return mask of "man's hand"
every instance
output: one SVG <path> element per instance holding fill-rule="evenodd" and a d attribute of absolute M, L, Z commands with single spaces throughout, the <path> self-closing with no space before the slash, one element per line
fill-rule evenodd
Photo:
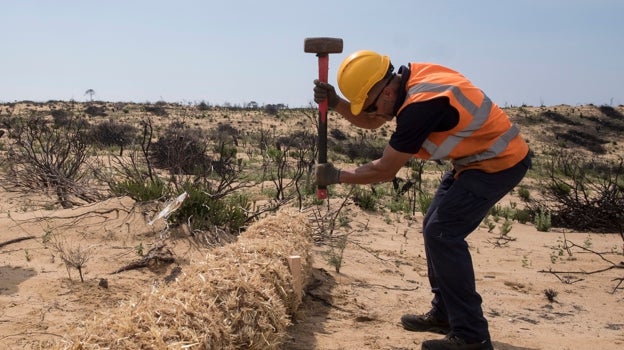
<path fill-rule="evenodd" d="M 330 163 L 316 164 L 316 184 L 319 186 L 326 186 L 334 184 L 340 183 L 340 170 L 336 168 Z"/>
<path fill-rule="evenodd" d="M 313 81 L 315 85 L 314 90 L 314 100 L 317 104 L 324 100 L 328 100 L 328 106 L 333 109 L 337 106 L 340 100 L 336 92 L 334 87 L 330 84 L 321 82 L 317 79 Z"/>

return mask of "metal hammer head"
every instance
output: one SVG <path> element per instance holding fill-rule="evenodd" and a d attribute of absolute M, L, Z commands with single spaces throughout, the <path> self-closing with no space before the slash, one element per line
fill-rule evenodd
<path fill-rule="evenodd" d="M 343 40 L 339 38 L 319 37 L 314 38 L 306 38 L 304 41 L 304 52 L 309 53 L 323 54 L 338 53 L 342 53 L 343 49 Z"/>

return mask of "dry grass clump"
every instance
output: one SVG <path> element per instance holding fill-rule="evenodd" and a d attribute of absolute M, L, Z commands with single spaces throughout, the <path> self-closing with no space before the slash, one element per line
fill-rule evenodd
<path fill-rule="evenodd" d="M 306 217 L 299 213 L 280 212 L 253 225 L 235 243 L 212 250 L 203 261 L 193 263 L 186 267 L 176 281 L 157 287 L 141 296 L 137 301 L 129 302 L 110 313 L 90 319 L 76 336 L 58 347 L 69 349 L 276 349 L 283 344 L 286 328 L 300 303 L 293 288 L 287 258 L 294 253 L 302 257 L 302 276 L 308 276 L 311 268 L 310 245 L 310 229 Z"/>

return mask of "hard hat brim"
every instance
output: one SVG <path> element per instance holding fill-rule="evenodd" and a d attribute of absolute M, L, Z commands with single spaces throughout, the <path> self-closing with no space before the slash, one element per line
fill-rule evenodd
<path fill-rule="evenodd" d="M 363 101 L 359 103 L 351 102 L 350 107 L 351 113 L 355 116 L 359 115 L 362 112 L 364 101 Z"/>

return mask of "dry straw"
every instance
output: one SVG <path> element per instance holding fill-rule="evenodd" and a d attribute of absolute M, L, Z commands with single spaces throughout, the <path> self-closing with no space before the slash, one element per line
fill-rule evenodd
<path fill-rule="evenodd" d="M 126 303 L 105 316 L 94 317 L 86 325 L 57 348 L 72 349 L 279 349 L 284 342 L 286 329 L 301 302 L 292 286 L 292 275 L 289 270 L 287 259 L 294 254 L 301 255 L 302 277 L 310 276 L 311 258 L 309 254 L 310 246 L 310 228 L 306 217 L 301 213 L 281 211 L 256 223 L 240 236 L 237 242 L 210 251 L 204 261 L 193 263 L 183 268 L 183 272 L 176 281 L 156 288 L 143 294 L 138 300 Z"/>

